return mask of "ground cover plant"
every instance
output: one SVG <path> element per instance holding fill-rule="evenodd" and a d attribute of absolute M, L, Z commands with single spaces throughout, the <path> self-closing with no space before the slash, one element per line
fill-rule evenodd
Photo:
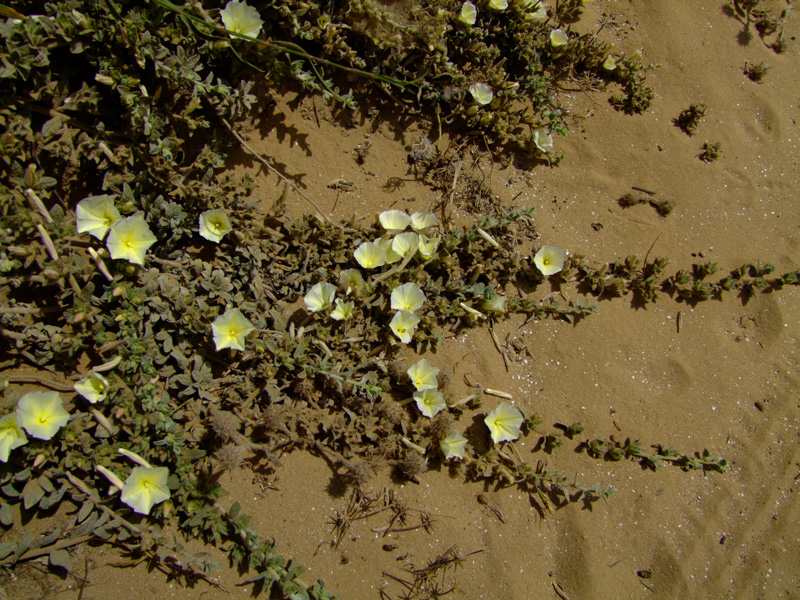
<path fill-rule="evenodd" d="M 569 24 L 580 15 L 581 3 L 421 3 L 401 21 L 368 1 L 336 13 L 312 3 L 275 2 L 249 9 L 242 3 L 177 5 L 160 0 L 145 4 L 104 2 L 23 3 L 3 10 L 0 136 L 3 251 L 0 255 L 4 401 L 0 431 L 0 521 L 7 529 L 0 547 L 3 565 L 46 555 L 52 568 L 70 569 L 69 546 L 100 538 L 140 553 L 185 578 L 204 578 L 216 566 L 163 533 L 167 525 L 227 549 L 232 563 L 249 567 L 248 581 L 294 598 L 332 598 L 324 583 L 304 581 L 301 567 L 277 554 L 273 543 L 252 528 L 238 505 L 222 506 L 219 475 L 244 463 L 278 464 L 282 453 L 301 450 L 323 455 L 356 488 L 384 468 L 410 479 L 422 478 L 431 463 L 448 461 L 467 478 L 522 488 L 542 514 L 571 503 L 591 504 L 617 491 L 605 482 L 579 483 L 541 461 L 529 464 L 514 451 L 514 439 L 533 435 L 550 455 L 570 439 L 591 457 L 724 472 L 729 463 L 706 449 L 675 450 L 657 442 L 581 437 L 589 426 L 579 423 L 542 433 L 544 416 L 523 414 L 509 403 L 485 412 L 480 399 L 503 392 L 484 389 L 467 398 L 449 398 L 434 357 L 407 364 L 395 360 L 406 345 L 420 353 L 444 344 L 444 335 L 522 314 L 528 319 L 554 318 L 575 323 L 598 312 L 596 298 L 626 296 L 643 306 L 666 294 L 694 303 L 736 293 L 743 299 L 798 283 L 798 271 L 779 274 L 758 259 L 718 276 L 719 266 L 705 261 L 671 274 L 664 256 L 596 261 L 543 243 L 533 257 L 518 250 L 535 229 L 535 214 L 529 209 L 508 210 L 490 202 L 468 227 L 446 222 L 446 212 L 381 212 L 369 226 L 330 222 L 320 213 L 293 220 L 283 213 L 289 185 L 268 214 L 254 214 L 249 180 L 226 175 L 223 162 L 236 140 L 230 133 L 262 96 L 288 79 L 347 108 L 372 86 L 438 126 L 470 131 L 553 164 L 559 157 L 553 135 L 567 132 L 557 93 L 567 82 L 589 89 L 608 83 L 624 90 L 613 105 L 632 112 L 648 107 L 642 58 L 618 55 L 594 37 L 571 35 Z M 70 527 L 36 538 L 18 524 L 14 510 L 45 513 L 61 507 L 71 513 Z M 587 303 L 538 302 L 525 297 L 547 281 L 584 290 Z M 414 159 L 420 177 L 448 177 L 448 156 L 433 148 Z M 481 427 L 466 427 L 463 413 L 483 415 Z"/>

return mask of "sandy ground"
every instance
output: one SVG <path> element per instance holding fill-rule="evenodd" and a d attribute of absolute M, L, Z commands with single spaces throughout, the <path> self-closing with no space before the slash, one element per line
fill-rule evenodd
<path fill-rule="evenodd" d="M 432 357 L 451 377 L 449 392 L 458 398 L 470 392 L 463 378 L 510 393 L 526 414 L 542 413 L 544 434 L 556 423 L 584 422 L 587 431 L 550 455 L 535 450 L 537 435 L 517 443 L 521 454 L 586 483 L 612 483 L 619 491 L 607 504 L 573 505 L 542 517 L 520 491 L 466 483 L 444 470 L 430 471 L 417 483 L 396 483 L 381 473 L 368 488 L 378 504 L 390 495 L 410 510 L 406 525 L 419 525 L 422 512 L 430 516 L 432 526 L 382 535 L 392 513 L 387 511 L 353 522 L 336 548 L 331 519 L 346 511 L 352 492 L 331 486 L 331 471 L 322 459 L 296 453 L 282 457 L 283 468 L 265 476 L 246 470 L 225 476 L 226 502 L 239 501 L 263 534 L 276 538 L 278 552 L 310 568 L 307 579 L 323 578 L 329 588 L 347 599 L 401 598 L 408 573 L 456 546 L 464 561 L 440 577 L 453 598 L 524 599 L 561 598 L 800 598 L 800 503 L 796 495 L 800 473 L 800 290 L 794 288 L 758 297 L 745 304 L 735 296 L 691 306 L 665 296 L 645 309 L 632 308 L 629 299 L 600 300 L 598 313 L 575 326 L 551 320 L 529 323 L 514 319 L 495 325 L 495 333 L 513 355 L 507 371 L 484 326 L 450 341 Z M 642 47 L 645 60 L 661 65 L 647 76 L 657 96 L 645 115 L 629 116 L 613 111 L 606 91 L 566 95 L 572 135 L 555 141 L 567 158 L 556 168 L 489 164 L 488 155 L 478 164 L 503 206 L 533 205 L 538 239 L 526 242 L 525 253 L 546 242 L 585 255 L 597 264 L 632 254 L 669 257 L 668 274 L 702 259 L 717 262 L 724 273 L 745 262 L 770 261 L 780 274 L 800 266 L 799 138 L 800 64 L 796 42 L 778 56 L 756 38 L 740 44 L 741 23 L 724 13 L 720 1 L 595 1 L 574 28 L 595 31 L 603 15 L 610 20 L 600 35 L 628 53 Z M 434 132 L 419 124 L 394 125 L 394 105 L 366 107 L 346 124 L 318 100 L 296 103 L 292 94 L 263 109 L 247 139 L 258 151 L 274 159 L 332 219 L 364 218 L 391 207 L 426 211 L 439 197 L 408 174 L 409 145 Z M 111 548 L 88 551 L 88 582 L 79 597 L 80 581 L 69 578 L 6 588 L 8 597 L 230 598 L 251 595 L 234 571 L 220 573 L 221 591 L 201 582 L 189 590 L 144 565 L 122 570 L 108 564 L 120 560 Z M 688 453 L 704 450 L 729 459 L 734 467 L 728 474 L 685 473 L 674 467 L 647 472 L 633 462 L 608 463 L 574 451 L 582 439 L 610 436 L 639 438 L 645 447 L 658 442 Z M 662 218 L 647 204 L 623 210 L 615 201 L 633 186 L 649 189 L 675 202 L 674 213 Z M 256 196 L 269 206 L 283 185 L 243 155 L 236 169 L 248 169 L 257 179 Z M 671 123 L 691 103 L 704 103 L 709 112 L 692 138 Z M 696 158 L 704 142 L 721 142 L 722 157 L 708 165 Z M 746 60 L 771 66 L 760 85 L 742 75 Z M 354 149 L 365 140 L 373 143 L 363 165 L 354 162 Z M 352 192 L 338 192 L 327 185 L 340 178 L 353 183 Z M 290 208 L 296 215 L 311 208 L 295 193 Z M 788 35 L 800 32 L 800 16 L 788 21 Z M 385 185 L 392 177 L 410 179 L 391 191 Z M 563 294 L 577 300 L 577 291 L 565 286 Z M 473 217 L 462 211 L 455 215 L 465 223 Z M 458 423 L 464 428 L 472 422 L 469 413 Z M 501 401 L 487 397 L 485 411 Z M 765 2 L 773 11 L 783 3 Z"/>

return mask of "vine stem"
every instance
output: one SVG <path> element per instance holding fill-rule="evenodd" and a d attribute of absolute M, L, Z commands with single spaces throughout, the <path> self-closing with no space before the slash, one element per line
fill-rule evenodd
<path fill-rule="evenodd" d="M 167 0 L 152 0 L 164 8 L 211 29 L 217 33 L 225 34 L 252 42 L 264 47 L 285 52 L 291 55 L 362 77 L 390 84 L 404 90 L 409 86 L 419 86 L 424 77 L 409 81 L 401 80 L 383 75 L 372 73 L 321 58 L 310 54 L 294 43 L 275 40 L 261 40 L 229 30 L 222 26 L 211 22 L 187 11 L 185 7 L 179 6 Z"/>

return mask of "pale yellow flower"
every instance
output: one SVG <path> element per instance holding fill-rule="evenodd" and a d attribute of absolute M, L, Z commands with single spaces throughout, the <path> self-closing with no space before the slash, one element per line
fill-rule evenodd
<path fill-rule="evenodd" d="M 394 334 L 399 338 L 401 342 L 406 344 L 410 343 L 413 335 L 420 320 L 414 313 L 406 310 L 398 310 L 390 323 L 390 327 Z"/>
<path fill-rule="evenodd" d="M 321 282 L 314 285 L 304 297 L 304 302 L 306 307 L 309 312 L 318 312 L 326 310 L 332 306 L 335 297 L 336 285 Z"/>
<path fill-rule="evenodd" d="M 534 131 L 534 143 L 538 149 L 545 153 L 552 151 L 554 143 L 552 135 L 546 129 L 538 129 Z"/>
<path fill-rule="evenodd" d="M 233 308 L 228 310 L 211 324 L 213 337 L 216 349 L 217 351 L 227 348 L 244 351 L 245 339 L 248 334 L 252 332 L 255 328 L 246 318 L 238 308 Z"/>
<path fill-rule="evenodd" d="M 418 408 L 424 417 L 431 418 L 446 408 L 447 405 L 443 395 L 438 391 L 434 389 L 425 389 L 420 391 L 414 392 L 413 397 L 416 402 Z"/>
<path fill-rule="evenodd" d="M 364 242 L 354 251 L 354 256 L 359 264 L 364 268 L 369 269 L 380 267 L 386 264 L 387 254 L 386 249 L 378 243 L 370 242 Z"/>
<path fill-rule="evenodd" d="M 379 220 L 382 226 L 388 231 L 401 231 L 405 230 L 411 221 L 410 217 L 404 212 L 399 210 L 390 210 L 379 213 Z"/>
<path fill-rule="evenodd" d="M 402 258 L 398 253 L 394 251 L 393 246 L 393 239 L 380 239 L 375 242 L 386 251 L 386 264 L 391 264 L 400 261 Z"/>
<path fill-rule="evenodd" d="M 489 298 L 485 298 L 482 304 L 482 309 L 486 312 L 490 313 L 503 314 L 506 312 L 506 296 L 494 294 Z"/>
<path fill-rule="evenodd" d="M 483 420 L 490 431 L 492 439 L 495 444 L 505 441 L 515 440 L 519 437 L 521 425 L 523 421 L 523 417 L 522 413 L 508 403 L 503 402 Z"/>
<path fill-rule="evenodd" d="M 73 385 L 74 390 L 92 404 L 105 399 L 110 383 L 105 377 L 91 370 L 88 375 Z"/>
<path fill-rule="evenodd" d="M 410 282 L 396 287 L 391 291 L 391 308 L 395 310 L 402 310 L 414 312 L 420 308 L 425 303 L 425 296 L 420 287 L 416 283 Z"/>
<path fill-rule="evenodd" d="M 533 8 L 534 10 L 526 14 L 526 20 L 536 21 L 539 22 L 547 20 L 548 17 L 547 12 L 547 7 L 545 3 L 537 0 L 525 0 L 524 3 L 526 9 Z"/>
<path fill-rule="evenodd" d="M 475 24 L 477 15 L 477 10 L 474 4 L 470 2 L 464 2 L 462 6 L 460 14 L 458 20 L 464 24 L 471 26 Z"/>
<path fill-rule="evenodd" d="M 563 46 L 567 44 L 569 40 L 568 36 L 563 30 L 559 29 L 553 29 L 550 33 L 550 42 L 553 47 L 559 47 Z"/>
<path fill-rule="evenodd" d="M 58 392 L 53 391 L 49 392 L 30 392 L 21 397 L 17 404 L 18 424 L 31 436 L 38 439 L 49 440 L 56 434 L 59 429 L 66 425 L 69 419 L 69 414 L 63 407 L 62 400 Z"/>
<path fill-rule="evenodd" d="M 335 320 L 347 320 L 352 317 L 352 314 L 354 310 L 354 301 L 343 301 L 340 299 L 336 299 L 336 306 L 330 316 Z"/>
<path fill-rule="evenodd" d="M 79 202 L 76 208 L 76 228 L 79 233 L 88 233 L 100 240 L 104 238 L 110 227 L 122 218 L 114 203 L 113 196 L 107 195 L 89 197 Z"/>
<path fill-rule="evenodd" d="M 411 226 L 414 231 L 423 232 L 437 224 L 438 220 L 436 216 L 433 212 L 428 211 L 424 212 L 416 212 L 411 215 Z"/>
<path fill-rule="evenodd" d="M 494 10 L 501 11 L 505 10 L 508 6 L 508 0 L 489 0 L 489 7 Z"/>
<path fill-rule="evenodd" d="M 133 468 L 129 476 L 124 483 L 121 494 L 120 500 L 129 506 L 137 513 L 147 515 L 155 504 L 165 501 L 170 498 L 170 492 L 167 484 L 169 476 L 169 470 L 165 467 L 146 467 L 140 466 Z"/>
<path fill-rule="evenodd" d="M 392 250 L 403 259 L 410 253 L 414 253 L 418 249 L 419 243 L 419 234 L 412 232 L 409 232 L 396 235 L 392 241 Z"/>
<path fill-rule="evenodd" d="M 348 295 L 364 286 L 364 280 L 361 272 L 356 269 L 345 269 L 340 272 L 340 285 L 346 285 L 345 293 Z"/>
<path fill-rule="evenodd" d="M 439 237 L 430 237 L 420 234 L 419 237 L 419 252 L 421 257 L 425 260 L 430 259 L 435 253 L 439 243 Z"/>
<path fill-rule="evenodd" d="M 228 2 L 224 9 L 220 10 L 220 16 L 226 29 L 242 35 L 255 38 L 260 33 L 263 23 L 257 10 L 244 2 L 237 0 L 233 0 Z"/>
<path fill-rule="evenodd" d="M 612 55 L 608 55 L 602 65 L 605 70 L 611 71 L 615 70 L 617 65 L 615 59 Z"/>
<path fill-rule="evenodd" d="M 463 459 L 465 451 L 465 447 L 467 443 L 467 439 L 459 432 L 453 432 L 441 441 L 440 447 L 446 459 L 456 458 Z"/>
<path fill-rule="evenodd" d="M 11 450 L 26 444 L 28 440 L 19 422 L 19 413 L 15 411 L 0 418 L 0 462 L 7 462 Z"/>
<path fill-rule="evenodd" d="M 123 259 L 135 264 L 142 265 L 147 251 L 157 240 L 148 226 L 141 213 L 137 213 L 132 216 L 121 220 L 111 226 L 106 245 L 112 259 Z"/>
<path fill-rule="evenodd" d="M 440 371 L 439 367 L 433 367 L 427 360 L 423 358 L 408 369 L 407 373 L 412 383 L 417 391 L 421 391 L 427 389 L 436 389 L 438 386 L 437 376 Z"/>
<path fill-rule="evenodd" d="M 539 249 L 534 257 L 534 263 L 542 274 L 546 277 L 559 272 L 563 269 L 565 258 L 565 252 L 561 249 L 557 247 L 548 245 L 544 245 Z"/>
<path fill-rule="evenodd" d="M 478 83 L 470 84 L 469 90 L 475 101 L 481 105 L 486 105 L 490 104 L 493 98 L 493 93 L 490 87 L 484 83 Z"/>
<path fill-rule="evenodd" d="M 219 243 L 226 234 L 232 231 L 232 227 L 227 213 L 222 209 L 213 209 L 202 212 L 199 217 L 199 232 L 200 236 L 215 243 Z"/>

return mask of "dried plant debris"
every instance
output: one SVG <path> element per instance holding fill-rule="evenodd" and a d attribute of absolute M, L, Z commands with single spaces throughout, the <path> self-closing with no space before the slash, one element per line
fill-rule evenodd
<path fill-rule="evenodd" d="M 756 63 L 752 63 L 746 62 L 744 67 L 743 72 L 747 78 L 756 83 L 762 83 L 763 80 L 770 68 L 762 62 Z"/>
<path fill-rule="evenodd" d="M 460 565 L 470 556 L 484 551 L 481 549 L 466 553 L 453 546 L 421 567 L 410 565 L 405 568 L 402 577 L 386 573 L 384 575 L 400 586 L 403 592 L 394 597 L 406 599 L 418 599 L 439 598 L 459 589 L 454 579 L 454 575 Z M 381 598 L 388 600 L 392 598 L 387 591 L 380 590 Z"/>
<path fill-rule="evenodd" d="M 628 192 L 617 200 L 618 204 L 623 208 L 627 208 L 641 204 L 649 204 L 657 211 L 660 216 L 665 217 L 669 215 L 674 208 L 674 204 L 671 200 L 664 198 L 657 198 L 652 195 L 642 196 L 632 192 Z"/>

